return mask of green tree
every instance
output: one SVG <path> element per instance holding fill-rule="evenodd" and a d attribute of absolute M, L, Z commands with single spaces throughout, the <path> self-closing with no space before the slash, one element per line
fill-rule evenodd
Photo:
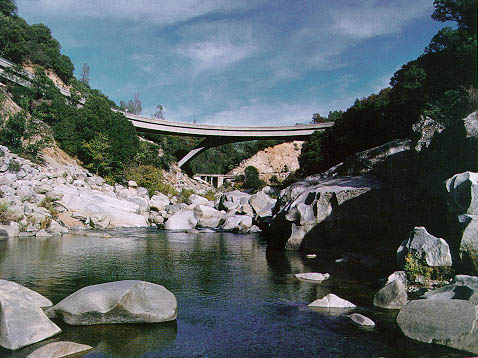
<path fill-rule="evenodd" d="M 111 154 L 111 149 L 110 140 L 108 136 L 104 133 L 98 133 L 94 138 L 87 142 L 83 142 L 82 146 L 88 159 L 86 166 L 89 170 L 90 169 L 94 170 L 97 175 L 102 175 L 102 176 L 110 174 L 112 168 L 112 164 L 113 160 Z"/>
<path fill-rule="evenodd" d="M 477 21 L 477 0 L 435 0 L 434 3 L 435 10 L 432 15 L 432 19 L 443 22 L 450 21 L 455 21 L 460 29 L 464 30 L 476 37 Z"/>
<path fill-rule="evenodd" d="M 0 14 L 2 14 L 5 16 L 12 16 L 16 15 L 17 11 L 17 7 L 15 3 L 15 1 L 9 0 L 0 0 Z"/>
<path fill-rule="evenodd" d="M 249 166 L 245 168 L 244 175 L 244 179 L 243 188 L 249 189 L 258 190 L 264 186 L 266 184 L 261 180 L 259 178 L 259 172 L 257 168 L 253 166 Z"/>

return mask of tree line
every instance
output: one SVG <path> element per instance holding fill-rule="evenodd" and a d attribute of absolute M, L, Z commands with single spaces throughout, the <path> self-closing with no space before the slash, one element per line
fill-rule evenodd
<path fill-rule="evenodd" d="M 408 137 L 411 133 L 411 127 L 422 115 L 430 117 L 447 127 L 477 109 L 477 0 L 435 0 L 432 18 L 440 22 L 451 21 L 456 22 L 456 28 L 444 27 L 433 37 L 421 56 L 405 64 L 392 76 L 389 87 L 365 98 L 357 99 L 353 105 L 344 112 L 334 112 L 329 115 L 335 122 L 334 126 L 322 132 L 316 132 L 305 142 L 299 159 L 302 176 L 312 175 L 325 170 L 341 162 L 348 156 L 384 143 L 392 139 Z M 323 122 L 324 118 L 317 114 L 315 120 Z"/>

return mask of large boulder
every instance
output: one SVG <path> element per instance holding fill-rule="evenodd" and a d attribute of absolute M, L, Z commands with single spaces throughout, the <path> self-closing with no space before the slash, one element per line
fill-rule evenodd
<path fill-rule="evenodd" d="M 169 197 L 164 194 L 157 192 L 156 194 L 152 196 L 150 200 L 149 205 L 152 210 L 160 211 L 164 209 L 166 206 L 170 204 L 170 200 Z"/>
<path fill-rule="evenodd" d="M 185 230 L 194 229 L 198 222 L 198 220 L 192 211 L 184 211 L 182 212 L 178 212 L 169 217 L 165 224 L 165 229 L 170 230 Z"/>
<path fill-rule="evenodd" d="M 188 204 L 201 205 L 209 205 L 209 201 L 205 197 L 195 194 L 191 194 L 189 198 L 188 199 Z"/>
<path fill-rule="evenodd" d="M 41 308 L 45 308 L 50 307 L 53 305 L 51 301 L 45 297 L 38 293 L 14 282 L 5 280 L 0 280 L 0 292 L 6 293 L 13 297 L 17 297 L 24 300 L 28 301 L 32 304 Z"/>
<path fill-rule="evenodd" d="M 410 338 L 424 342 L 439 344 L 466 351 L 478 353 L 478 330 L 476 329 L 477 321 L 477 306 L 470 302 L 464 300 L 446 299 L 426 299 L 422 300 L 409 301 L 400 311 L 397 317 L 397 322 L 404 335 Z"/>
<path fill-rule="evenodd" d="M 457 174 L 446 181 L 446 188 L 449 195 L 449 209 L 451 213 L 461 214 L 478 215 L 478 173 L 470 172 L 468 171 L 463 173 Z"/>
<path fill-rule="evenodd" d="M 374 295 L 373 302 L 374 306 L 389 309 L 399 309 L 405 305 L 408 301 L 407 289 L 406 286 L 401 279 L 396 279 L 388 282 Z"/>
<path fill-rule="evenodd" d="M 97 191 L 79 190 L 63 185 L 61 185 L 55 188 L 56 191 L 64 194 L 63 198 L 57 202 L 71 212 L 86 217 L 91 217 L 97 215 L 103 215 L 108 217 L 111 227 L 139 227 L 148 226 L 146 219 L 142 215 L 138 215 L 140 208 L 137 204 L 124 200 L 117 199 L 103 193 Z"/>
<path fill-rule="evenodd" d="M 36 350 L 27 356 L 26 358 L 59 358 L 76 356 L 81 353 L 85 354 L 88 351 L 94 348 L 88 345 L 62 341 L 60 342 L 54 342 L 46 345 Z"/>
<path fill-rule="evenodd" d="M 241 232 L 247 232 L 252 226 L 252 219 L 250 216 L 242 215 L 234 215 L 232 216 L 228 216 L 225 220 L 222 229 L 226 231 Z"/>
<path fill-rule="evenodd" d="M 274 216 L 267 230 L 267 235 L 270 239 L 270 243 L 275 246 L 292 250 L 321 248 L 321 244 L 330 246 L 335 239 L 341 237 L 352 237 L 356 235 L 365 235 L 369 232 L 377 231 L 371 221 L 379 217 L 380 203 L 383 198 L 379 194 L 382 187 L 381 181 L 374 177 L 366 175 L 357 177 L 342 177 L 328 178 L 310 177 L 303 181 L 294 183 L 282 191 L 274 210 Z"/>
<path fill-rule="evenodd" d="M 272 210 L 276 203 L 276 200 L 271 198 L 271 197 L 263 192 L 262 190 L 251 196 L 248 201 L 254 212 L 258 217 L 272 216 Z"/>
<path fill-rule="evenodd" d="M 216 228 L 220 226 L 224 221 L 225 213 L 217 210 L 209 206 L 203 205 L 196 205 L 193 210 L 194 215 L 198 220 L 198 226 L 205 228 Z"/>
<path fill-rule="evenodd" d="M 427 292 L 422 296 L 427 299 L 453 299 L 466 300 L 478 306 L 478 277 L 474 276 L 462 275 L 456 275 L 452 282 L 448 285 Z"/>
<path fill-rule="evenodd" d="M 61 332 L 61 329 L 52 322 L 48 318 L 39 306 L 26 299 L 21 298 L 21 295 L 15 294 L 0 290 L 0 345 L 6 349 L 15 350 L 51 337 Z"/>
<path fill-rule="evenodd" d="M 46 312 L 51 318 L 56 317 L 71 325 L 83 325 L 129 323 L 148 323 L 172 321 L 176 319 L 177 303 L 175 296 L 163 286 L 147 282 L 134 280 L 126 280 L 90 286 L 80 289 L 51 308 Z"/>
<path fill-rule="evenodd" d="M 415 227 L 413 231 L 412 231 L 408 240 L 404 240 L 397 251 L 397 264 L 403 269 L 405 262 L 405 258 L 409 252 L 413 254 L 416 259 L 424 259 L 427 265 L 431 267 L 436 266 L 452 266 L 452 261 L 449 247 L 445 240 L 441 238 L 437 238 L 427 232 L 427 230 L 423 227 Z"/>
<path fill-rule="evenodd" d="M 318 299 L 314 301 L 307 306 L 311 307 L 332 308 L 352 308 L 356 307 L 354 304 L 337 296 L 334 294 L 329 294 L 319 299 Z"/>
<path fill-rule="evenodd" d="M 229 211 L 237 209 L 241 205 L 248 204 L 249 199 L 251 195 L 245 193 L 238 190 L 233 191 L 224 193 L 220 199 L 218 206 L 218 209 L 221 210 Z"/>
<path fill-rule="evenodd" d="M 464 214 L 458 216 L 458 236 L 457 240 L 459 243 L 459 254 L 462 261 L 462 265 L 467 269 L 478 272 L 478 215 L 468 215 Z"/>

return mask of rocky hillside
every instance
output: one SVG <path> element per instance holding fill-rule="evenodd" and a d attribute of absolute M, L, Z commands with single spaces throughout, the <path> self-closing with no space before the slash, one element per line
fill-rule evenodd
<path fill-rule="evenodd" d="M 294 141 L 273 146 L 260 151 L 250 158 L 241 162 L 239 166 L 232 170 L 227 174 L 234 175 L 243 175 L 245 170 L 249 166 L 253 166 L 257 168 L 260 174 L 262 180 L 269 181 L 272 176 L 275 176 L 279 179 L 283 180 L 292 172 L 299 169 L 299 165 L 298 158 L 301 152 L 303 141 Z"/>

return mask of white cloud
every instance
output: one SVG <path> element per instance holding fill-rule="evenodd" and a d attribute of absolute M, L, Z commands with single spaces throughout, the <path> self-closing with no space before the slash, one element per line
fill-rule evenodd
<path fill-rule="evenodd" d="M 210 69 L 219 70 L 236 63 L 252 55 L 256 48 L 250 44 L 233 44 L 227 39 L 215 39 L 210 41 L 198 42 L 178 49 L 178 53 L 191 59 L 193 63 L 194 68 L 199 72 Z"/>
<path fill-rule="evenodd" d="M 352 6 L 338 8 L 331 11 L 331 17 L 333 21 L 332 30 L 339 34 L 358 39 L 363 39 L 400 32 L 406 24 L 418 17 L 430 14 L 433 7 L 431 0 L 417 0 L 412 2 L 403 0 L 386 1 L 378 0 L 367 0 L 360 3 L 356 3 Z"/>
<path fill-rule="evenodd" d="M 73 0 L 17 0 L 17 4 L 22 13 L 29 13 L 44 17 L 57 17 L 81 19 L 87 18 L 100 19 L 105 19 L 110 18 L 118 20 L 126 20 L 146 22 L 150 22 L 158 24 L 169 24 L 186 20 L 211 13 L 222 12 L 227 12 L 246 9 L 257 6 L 260 1 L 211 0 L 133 0 L 85 0 L 81 1 Z"/>
<path fill-rule="evenodd" d="M 342 99 L 326 104 L 319 103 L 315 101 L 296 103 L 254 103 L 249 105 L 245 105 L 235 108 L 226 110 L 202 117 L 200 123 L 203 124 L 221 124 L 235 126 L 268 126 L 293 125 L 297 123 L 301 123 L 305 124 L 311 121 L 313 113 L 318 113 L 328 114 L 329 111 L 346 107 L 353 103 L 353 99 L 349 98 L 342 98 Z"/>

